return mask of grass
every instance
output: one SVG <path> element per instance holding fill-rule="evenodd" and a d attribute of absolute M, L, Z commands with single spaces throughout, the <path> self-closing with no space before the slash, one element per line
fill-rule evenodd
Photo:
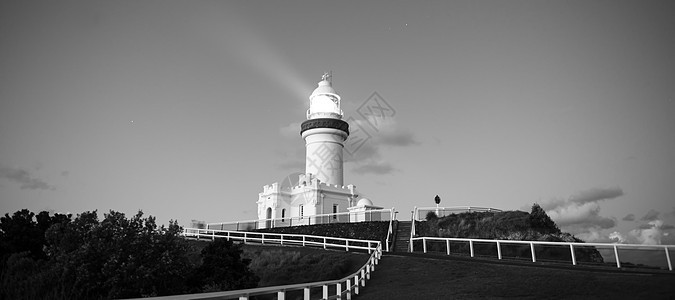
<path fill-rule="evenodd" d="M 509 298 L 532 299 L 671 299 L 675 292 L 675 274 L 638 274 L 634 273 L 594 271 L 510 265 L 474 261 L 398 256 L 384 256 L 372 278 L 359 295 L 359 299 L 482 299 Z"/>
<path fill-rule="evenodd" d="M 331 251 L 301 247 L 247 246 L 244 249 L 243 257 L 251 259 L 250 269 L 260 277 L 259 287 L 282 285 L 339 279 L 344 277 L 358 270 L 369 258 L 369 254 L 339 251 Z"/>
<path fill-rule="evenodd" d="M 242 258 L 252 259 L 249 268 L 260 278 L 259 287 L 284 285 L 338 279 L 346 276 L 354 272 L 364 265 L 369 258 L 369 254 L 362 252 L 348 252 L 336 250 L 325 250 L 317 248 L 283 246 L 285 247 L 254 245 L 243 245 Z M 200 251 L 211 241 L 199 241 L 191 240 L 192 250 L 191 259 L 198 260 Z"/>

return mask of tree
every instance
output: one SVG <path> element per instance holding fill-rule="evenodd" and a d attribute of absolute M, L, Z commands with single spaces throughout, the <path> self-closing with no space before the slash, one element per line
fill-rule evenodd
<path fill-rule="evenodd" d="M 537 231 L 544 234 L 549 233 L 558 234 L 562 233 L 555 223 L 537 203 L 534 203 L 531 211 L 529 217 L 530 226 Z"/>
<path fill-rule="evenodd" d="M 426 220 L 429 221 L 433 220 L 437 220 L 438 218 L 437 214 L 433 211 L 429 211 L 426 215 Z"/>

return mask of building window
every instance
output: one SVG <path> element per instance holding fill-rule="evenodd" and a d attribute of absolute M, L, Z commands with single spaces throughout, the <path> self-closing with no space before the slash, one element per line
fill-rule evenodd
<path fill-rule="evenodd" d="M 337 219 L 338 207 L 338 205 L 337 204 L 333 204 L 333 218 L 334 220 Z"/>
<path fill-rule="evenodd" d="M 304 207 L 305 206 L 301 205 L 299 207 L 299 215 L 301 219 L 303 218 L 304 214 Z"/>
<path fill-rule="evenodd" d="M 284 222 L 285 220 L 284 221 L 285 215 L 285 209 L 282 209 L 281 216 L 282 220 L 280 221 Z"/>

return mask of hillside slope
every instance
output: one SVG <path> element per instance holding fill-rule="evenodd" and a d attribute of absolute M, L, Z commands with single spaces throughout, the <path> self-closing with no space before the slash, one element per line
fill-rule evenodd
<path fill-rule="evenodd" d="M 583 243 L 584 241 L 568 233 L 562 232 L 539 205 L 534 204 L 530 213 L 519 211 L 489 212 L 468 212 L 457 214 L 453 214 L 439 218 L 431 211 L 427 216 L 426 221 L 416 222 L 416 236 L 463 238 L 513 240 L 561 242 L 576 242 Z M 598 263 L 603 263 L 603 257 L 595 248 L 590 246 L 577 249 L 575 253 L 579 261 Z M 569 250 L 561 247 L 547 247 L 536 252 L 538 257 L 544 258 L 569 260 Z M 508 247 L 504 256 L 523 257 L 529 256 L 529 245 Z M 445 251 L 444 245 L 436 245 L 432 244 L 431 250 Z M 489 245 L 480 245 L 477 250 L 489 250 L 495 246 Z M 469 245 L 459 245 L 460 248 L 465 248 Z"/>

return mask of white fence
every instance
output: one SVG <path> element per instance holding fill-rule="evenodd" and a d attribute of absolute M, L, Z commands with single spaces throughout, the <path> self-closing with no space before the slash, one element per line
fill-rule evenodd
<path fill-rule="evenodd" d="M 501 260 L 504 246 L 529 245 L 529 257 L 533 262 L 537 261 L 536 248 L 542 251 L 544 247 L 554 248 L 559 253 L 564 249 L 569 249 L 569 260 L 573 266 L 578 264 L 577 255 L 584 253 L 588 255 L 588 251 L 597 250 L 597 253 L 603 257 L 612 258 L 619 269 L 623 266 L 619 254 L 624 252 L 624 265 L 648 267 L 667 267 L 671 272 L 673 269 L 670 252 L 675 250 L 675 245 L 648 245 L 626 244 L 593 243 L 557 242 L 535 241 L 499 240 L 460 238 L 417 237 L 415 222 L 425 220 L 427 212 L 434 211 L 440 217 L 455 213 L 470 212 L 502 212 L 498 209 L 484 207 L 462 206 L 455 207 L 415 207 L 411 215 L 412 223 L 409 251 L 414 252 L 414 241 L 422 241 L 423 252 L 427 254 L 427 242 L 444 243 L 447 255 L 451 255 L 451 243 L 468 243 L 470 256 L 475 258 L 475 244 L 494 244 L 497 258 Z M 638 251 L 641 253 L 630 253 Z"/>
<path fill-rule="evenodd" d="M 263 219 L 209 223 L 206 225 L 206 229 L 246 231 L 268 228 L 285 227 L 308 225 L 355 222 L 374 221 L 389 221 L 395 218 L 394 214 L 395 210 L 393 208 L 389 209 L 378 209 L 355 212 L 348 212 L 325 214 L 311 215 L 300 217 L 291 217 Z"/>
<path fill-rule="evenodd" d="M 349 212 L 330 214 L 324 214 L 300 217 L 267 219 L 221 222 L 215 223 L 207 223 L 205 229 L 198 230 L 211 230 L 220 232 L 235 231 L 245 231 L 271 228 L 323 224 L 375 221 L 389 221 L 389 225 L 384 247 L 386 252 L 390 252 L 390 246 L 393 236 L 393 221 L 396 217 L 395 207 L 390 209 L 383 209 L 371 210 L 360 212 Z"/>
<path fill-rule="evenodd" d="M 457 238 L 419 237 L 411 238 L 411 252 L 414 252 L 413 241 L 422 241 L 423 248 L 423 252 L 427 254 L 427 241 L 444 242 L 447 255 L 451 255 L 451 242 L 461 242 L 468 243 L 470 256 L 475 258 L 475 252 L 474 247 L 477 243 L 484 244 L 495 244 L 498 259 L 502 260 L 502 250 L 505 245 L 529 245 L 532 263 L 537 261 L 536 251 L 535 246 L 555 246 L 559 248 L 568 248 L 572 265 L 577 265 L 577 253 L 581 250 L 586 250 L 598 248 L 597 251 L 606 250 L 610 250 L 613 255 L 617 268 L 621 268 L 622 264 L 619 255 L 620 251 L 632 250 L 651 251 L 661 252 L 669 270 L 672 271 L 673 269 L 669 251 L 675 250 L 675 245 L 648 245 L 626 244 L 588 243 L 563 242 L 527 241 L 505 240 L 495 240 L 479 239 Z"/>
<path fill-rule="evenodd" d="M 303 290 L 303 299 L 310 299 L 313 290 L 321 289 L 322 293 L 321 299 L 351 299 L 353 294 L 358 296 L 360 287 L 365 287 L 382 255 L 382 246 L 380 241 L 351 239 L 306 235 L 248 232 L 213 230 L 186 228 L 183 235 L 190 238 L 215 240 L 217 238 L 224 238 L 228 240 L 235 240 L 248 243 L 307 246 L 320 247 L 327 249 L 343 249 L 347 251 L 358 249 L 367 251 L 371 254 L 367 262 L 357 271 L 341 279 L 317 282 L 249 289 L 232 291 L 171 296 L 171 299 L 193 299 L 197 298 L 232 299 L 245 300 L 252 296 L 276 294 L 278 300 L 285 299 L 287 292 Z M 329 292 L 333 291 L 332 296 Z"/>

